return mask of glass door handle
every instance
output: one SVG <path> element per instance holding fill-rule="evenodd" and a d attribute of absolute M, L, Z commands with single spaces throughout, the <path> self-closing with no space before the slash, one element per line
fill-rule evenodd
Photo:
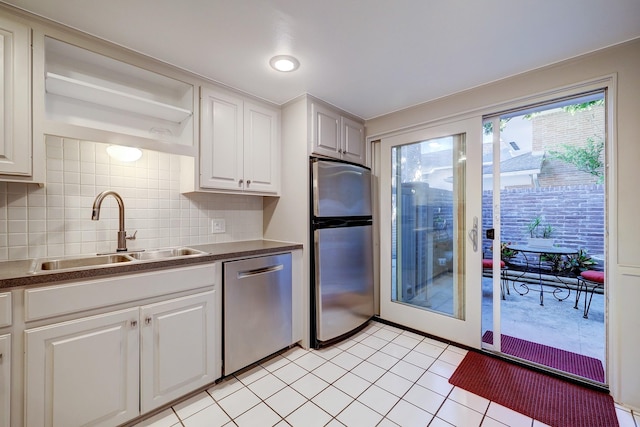
<path fill-rule="evenodd" d="M 472 241 L 473 247 L 474 252 L 477 252 L 478 248 L 478 217 L 474 216 L 472 229 L 468 232 L 469 237 Z"/>

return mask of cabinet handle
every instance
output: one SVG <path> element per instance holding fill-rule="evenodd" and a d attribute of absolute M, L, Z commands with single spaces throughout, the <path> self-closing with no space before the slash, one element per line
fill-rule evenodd
<path fill-rule="evenodd" d="M 242 185 L 244 181 L 245 180 L 241 179 L 239 181 L 239 186 L 243 186 Z"/>
<path fill-rule="evenodd" d="M 150 316 L 145 318 L 145 323 L 147 326 L 151 324 L 152 320 L 152 319 Z"/>
<path fill-rule="evenodd" d="M 247 180 L 247 187 L 251 184 L 251 180 Z"/>
<path fill-rule="evenodd" d="M 138 323 L 138 321 L 134 320 L 130 322 L 130 324 L 132 328 L 136 328 Z"/>

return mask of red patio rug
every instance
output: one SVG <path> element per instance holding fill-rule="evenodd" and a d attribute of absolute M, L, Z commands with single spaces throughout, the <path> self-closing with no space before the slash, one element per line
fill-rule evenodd
<path fill-rule="evenodd" d="M 502 334 L 501 349 L 503 353 L 526 360 L 599 382 L 604 384 L 604 369 L 601 361 L 598 359 L 540 344 Z M 493 331 L 486 331 L 482 338 L 482 342 L 493 344 Z"/>
<path fill-rule="evenodd" d="M 554 427 L 614 427 L 619 426 L 612 397 L 606 393 L 586 388 L 552 376 L 537 372 L 497 358 L 481 354 L 475 351 L 469 351 L 449 380 L 449 383 Z"/>

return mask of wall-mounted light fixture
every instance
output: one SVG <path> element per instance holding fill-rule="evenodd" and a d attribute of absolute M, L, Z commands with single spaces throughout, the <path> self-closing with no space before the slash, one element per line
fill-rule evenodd
<path fill-rule="evenodd" d="M 142 156 L 142 152 L 139 148 L 123 146 L 115 145 L 111 145 L 106 148 L 106 150 L 109 156 L 117 160 L 125 162 L 133 162 L 137 160 Z"/>
<path fill-rule="evenodd" d="M 299 68 L 300 64 L 298 60 L 295 57 L 287 55 L 278 55 L 271 58 L 269 64 L 270 62 L 271 67 L 278 71 L 285 72 L 289 72 L 294 71 Z"/>

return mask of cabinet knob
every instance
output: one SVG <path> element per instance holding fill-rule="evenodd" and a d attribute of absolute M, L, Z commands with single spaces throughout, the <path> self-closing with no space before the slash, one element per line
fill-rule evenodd
<path fill-rule="evenodd" d="M 4 362 L 3 361 L 3 353 L 0 353 L 0 363 Z"/>
<path fill-rule="evenodd" d="M 248 187 L 251 183 L 251 180 L 247 180 L 247 185 Z"/>
<path fill-rule="evenodd" d="M 243 186 L 242 185 L 244 181 L 243 179 L 240 179 L 238 183 L 239 183 L 239 186 Z"/>
<path fill-rule="evenodd" d="M 145 318 L 145 323 L 146 325 L 150 325 L 152 321 L 152 318 L 149 316 Z"/>
<path fill-rule="evenodd" d="M 130 325 L 132 328 L 136 328 L 138 323 L 138 321 L 134 320 L 133 319 L 130 323 Z"/>
<path fill-rule="evenodd" d="M 343 152 L 342 148 L 341 150 L 340 148 L 338 151 L 339 154 L 342 154 Z"/>

